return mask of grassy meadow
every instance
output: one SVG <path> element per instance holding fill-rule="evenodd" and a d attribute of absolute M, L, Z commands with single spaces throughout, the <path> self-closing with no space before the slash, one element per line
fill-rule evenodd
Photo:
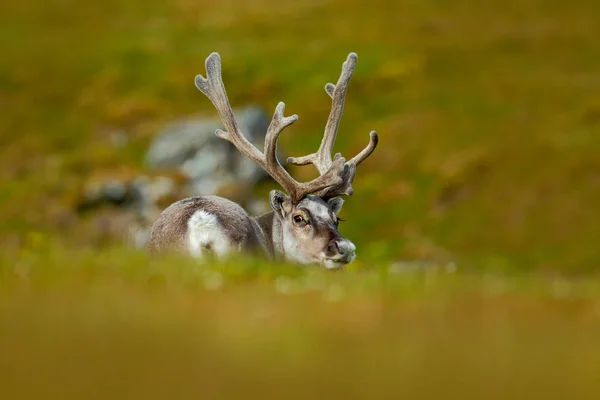
<path fill-rule="evenodd" d="M 311 397 L 386 398 L 597 398 L 600 393 L 600 150 L 600 4 L 590 0 L 473 1 L 311 0 L 302 1 L 112 0 L 90 3 L 67 0 L 20 0 L 0 4 L 0 324 L 0 397 L 8 399 L 36 398 L 234 398 L 239 397 L 302 398 Z M 289 155 L 308 154 L 318 146 L 331 103 L 322 86 L 338 78 L 343 59 L 353 50 L 360 58 L 350 85 L 336 149 L 349 157 L 364 147 L 373 128 L 380 134 L 380 147 L 358 170 L 352 197 L 344 204 L 342 233 L 357 244 L 357 262 L 336 273 L 244 258 L 209 265 L 176 256 L 155 259 L 124 246 L 111 221 L 119 219 L 119 210 L 107 207 L 83 214 L 77 208 L 85 182 L 97 176 L 119 177 L 145 173 L 144 154 L 153 135 L 170 120 L 198 115 L 217 115 L 210 103 L 193 85 L 194 75 L 204 72 L 204 58 L 214 50 L 222 55 L 224 81 L 233 106 L 257 103 L 272 111 L 278 101 L 285 101 L 287 114 L 297 113 L 300 121 L 283 133 L 280 143 Z M 311 168 L 292 168 L 296 178 L 312 178 Z M 276 185 L 267 183 L 256 190 L 264 196 Z M 128 139 L 116 147 L 115 134 Z"/>

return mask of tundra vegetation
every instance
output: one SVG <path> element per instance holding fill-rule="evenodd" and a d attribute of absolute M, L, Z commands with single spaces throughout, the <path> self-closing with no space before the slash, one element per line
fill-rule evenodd
<path fill-rule="evenodd" d="M 0 143 L 0 397 L 5 398 L 163 398 L 167 396 L 215 398 L 254 397 L 440 398 L 597 398 L 600 393 L 600 284 L 598 280 L 600 223 L 600 24 L 600 3 L 593 1 L 369 1 L 304 1 L 110 0 L 98 2 L 23 0 L 0 4 Z M 112 222 L 120 217 L 111 206 L 89 213 L 76 209 L 82 185 L 95 176 L 130 176 L 144 170 L 144 154 L 156 130 L 174 118 L 200 114 L 215 116 L 213 107 L 194 87 L 193 77 L 203 68 L 205 56 L 215 50 L 221 54 L 229 98 L 234 107 L 256 102 L 271 111 L 280 99 L 301 118 L 279 140 L 288 155 L 310 154 L 319 144 L 331 102 L 321 85 L 337 78 L 340 60 L 353 50 L 361 57 L 349 90 L 335 152 L 357 154 L 365 145 L 365 133 L 377 129 L 381 146 L 361 167 L 354 194 L 344 205 L 340 231 L 357 245 L 356 260 L 339 272 L 269 263 L 248 257 L 204 264 L 177 254 L 156 258 L 123 246 Z M 290 167 L 297 180 L 311 181 L 315 170 Z M 265 199 L 276 184 L 264 181 L 254 194 Z M 115 147 L 115 131 L 127 139 Z"/>

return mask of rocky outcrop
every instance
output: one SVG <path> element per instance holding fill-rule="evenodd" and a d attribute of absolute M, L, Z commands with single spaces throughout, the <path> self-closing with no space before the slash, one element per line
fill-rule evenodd
<path fill-rule="evenodd" d="M 225 196 L 245 206 L 250 213 L 257 214 L 266 211 L 267 201 L 252 196 L 254 186 L 261 180 L 267 177 L 266 173 L 243 155 L 231 144 L 215 135 L 215 129 L 224 129 L 219 119 L 197 117 L 171 122 L 156 134 L 150 145 L 145 157 L 145 173 L 127 178 L 118 178 L 109 176 L 91 179 L 83 186 L 78 207 L 81 212 L 109 204 L 117 207 L 123 215 L 136 222 L 130 231 L 126 233 L 128 242 L 138 247 L 143 247 L 148 238 L 151 225 L 161 211 L 172 202 L 185 197 L 214 194 Z M 264 145 L 264 139 L 270 120 L 264 109 L 254 105 L 234 110 L 240 128 L 251 142 L 261 150 Z"/>

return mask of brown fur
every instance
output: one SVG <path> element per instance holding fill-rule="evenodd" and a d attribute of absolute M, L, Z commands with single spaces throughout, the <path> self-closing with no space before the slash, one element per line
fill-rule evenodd
<path fill-rule="evenodd" d="M 308 195 L 297 204 L 293 204 L 290 197 L 279 191 L 274 190 L 269 194 L 273 211 L 260 216 L 252 218 L 237 204 L 227 199 L 215 196 L 194 197 L 179 201 L 167 208 L 159 217 L 153 226 L 148 248 L 155 252 L 162 252 L 170 250 L 189 252 L 194 255 L 201 256 L 199 249 L 214 250 L 221 255 L 230 251 L 261 252 L 272 259 L 295 261 L 303 264 L 322 263 L 328 268 L 336 268 L 354 259 L 354 245 L 342 236 L 337 229 L 337 215 L 344 201 L 332 199 L 325 200 L 317 196 Z M 203 218 L 215 218 L 218 226 L 213 225 L 209 222 L 202 222 Z M 190 226 L 199 227 L 200 231 L 190 232 Z M 195 236 L 199 232 L 205 232 L 205 236 Z M 297 216 L 302 216 L 302 220 L 294 221 Z M 207 216 L 197 212 L 202 210 Z"/>
<path fill-rule="evenodd" d="M 174 203 L 162 212 L 152 227 L 150 239 L 147 246 L 152 252 L 161 252 L 169 250 L 185 250 L 187 245 L 188 221 L 196 211 L 203 210 L 211 214 L 215 215 L 222 229 L 234 244 L 239 245 L 242 250 L 249 251 L 260 250 L 265 240 L 261 229 L 257 223 L 249 217 L 245 210 L 237 204 L 227 199 L 215 196 L 191 197 Z"/>
<path fill-rule="evenodd" d="M 274 213 L 275 212 L 271 211 L 258 217 L 253 218 L 253 222 L 259 226 L 263 233 L 265 239 L 265 244 L 266 250 L 268 255 L 272 258 L 276 257 L 276 251 L 275 246 L 272 239 L 273 237 Z"/>

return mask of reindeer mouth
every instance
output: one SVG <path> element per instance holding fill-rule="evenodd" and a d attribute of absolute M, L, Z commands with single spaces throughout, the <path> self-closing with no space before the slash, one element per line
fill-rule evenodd
<path fill-rule="evenodd" d="M 352 262 L 355 258 L 355 254 L 353 253 L 351 254 L 343 257 L 335 258 L 326 258 L 322 260 L 322 264 L 328 269 L 339 269 Z"/>

